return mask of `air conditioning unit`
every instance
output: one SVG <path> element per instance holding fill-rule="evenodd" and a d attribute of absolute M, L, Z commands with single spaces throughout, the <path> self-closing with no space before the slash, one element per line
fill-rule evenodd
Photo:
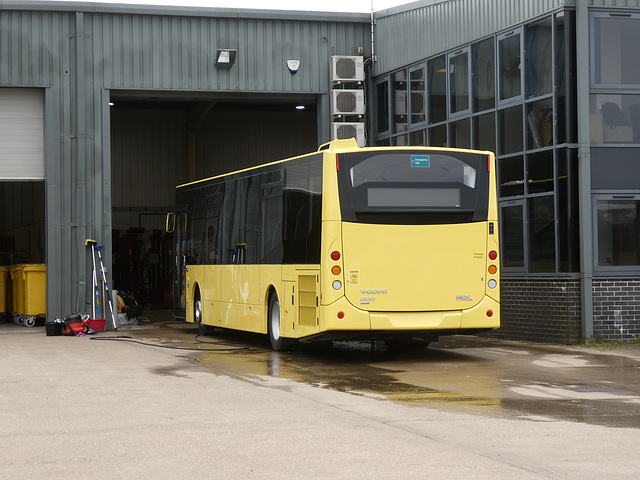
<path fill-rule="evenodd" d="M 331 81 L 336 82 L 357 82 L 364 81 L 365 77 L 364 68 L 364 58 L 361 56 L 331 56 Z"/>
<path fill-rule="evenodd" d="M 355 138 L 359 147 L 362 147 L 366 146 L 365 135 L 365 128 L 363 122 L 334 122 L 332 125 L 332 140 L 337 140 Z"/>
<path fill-rule="evenodd" d="M 339 89 L 331 91 L 331 111 L 332 115 L 364 115 L 365 111 L 364 94 L 364 90 Z"/>

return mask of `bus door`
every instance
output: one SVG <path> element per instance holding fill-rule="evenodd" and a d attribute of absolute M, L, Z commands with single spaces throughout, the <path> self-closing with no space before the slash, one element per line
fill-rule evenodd
<path fill-rule="evenodd" d="M 184 319 L 186 318 L 186 279 L 187 265 L 190 263 L 187 257 L 190 253 L 186 247 L 186 238 L 187 214 L 185 209 L 178 209 L 174 212 L 167 214 L 166 227 L 166 232 L 174 235 L 174 267 L 173 290 L 173 303 L 174 317 Z"/>

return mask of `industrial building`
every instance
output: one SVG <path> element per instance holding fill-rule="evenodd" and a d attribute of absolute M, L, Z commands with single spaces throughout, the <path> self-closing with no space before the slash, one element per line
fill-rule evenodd
<path fill-rule="evenodd" d="M 593 338 L 635 339 L 640 332 L 640 60 L 636 46 L 640 37 L 640 0 L 480 0 L 425 0 L 378 12 L 358 14 L 204 8 L 180 8 L 68 2 L 27 2 L 2 0 L 0 10 L 0 264 L 46 264 L 46 321 L 89 310 L 92 300 L 90 238 L 104 245 L 104 259 L 113 288 L 131 291 L 145 308 L 171 307 L 172 245 L 164 230 L 165 214 L 174 207 L 174 188 L 181 183 L 311 151 L 332 138 L 354 135 L 361 145 L 426 145 L 484 149 L 496 151 L 500 205 L 502 328 L 496 333 L 508 338 L 567 343 Z"/>

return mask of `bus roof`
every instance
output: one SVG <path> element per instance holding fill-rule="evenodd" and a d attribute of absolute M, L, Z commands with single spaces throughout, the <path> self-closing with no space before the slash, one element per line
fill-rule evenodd
<path fill-rule="evenodd" d="M 271 162 L 225 173 L 185 183 L 177 186 L 176 188 L 180 188 L 205 182 L 210 180 L 244 172 L 271 165 L 274 165 L 292 160 L 309 156 L 328 151 L 335 152 L 356 151 L 360 149 L 355 138 L 348 138 L 350 139 L 333 140 L 324 144 L 320 145 L 317 151 L 283 159 L 276 160 Z M 409 150 L 419 148 L 427 148 L 433 151 L 441 151 L 445 152 L 449 151 L 469 152 L 479 154 L 493 155 L 490 151 L 441 147 L 409 146 L 403 146 L 401 147 L 390 147 L 399 150 Z M 387 147 L 370 147 L 363 150 L 374 150 Z"/>
<path fill-rule="evenodd" d="M 357 142 L 354 138 L 349 138 L 351 139 L 335 140 L 321 145 L 316 152 L 307 153 L 302 155 L 281 159 L 264 164 L 252 166 L 247 168 L 229 172 L 185 183 L 177 186 L 176 188 L 180 188 L 218 178 L 251 170 L 292 160 L 297 158 L 301 158 L 319 153 L 325 151 L 342 151 L 351 150 L 351 151 L 359 149 Z"/>

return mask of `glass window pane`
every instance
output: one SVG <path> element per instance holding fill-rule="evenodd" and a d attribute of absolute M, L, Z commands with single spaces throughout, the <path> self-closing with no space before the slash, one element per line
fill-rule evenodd
<path fill-rule="evenodd" d="M 514 33 L 498 41 L 499 57 L 499 84 L 500 92 L 499 99 L 503 100 L 517 97 L 522 94 L 521 85 L 521 68 L 520 33 Z"/>
<path fill-rule="evenodd" d="M 528 200 L 529 226 L 529 271 L 533 273 L 540 272 L 555 272 L 555 227 L 554 200 L 553 196 L 533 197 Z"/>
<path fill-rule="evenodd" d="M 451 114 L 465 111 L 469 109 L 469 81 L 468 52 L 465 52 L 455 55 L 449 57 L 449 77 L 450 99 L 450 110 Z"/>
<path fill-rule="evenodd" d="M 604 94 L 590 96 L 590 137 L 591 143 L 640 143 L 640 95 Z"/>
<path fill-rule="evenodd" d="M 379 133 L 389 131 L 389 107 L 388 103 L 389 83 L 387 80 L 376 84 L 376 118 L 377 132 Z"/>
<path fill-rule="evenodd" d="M 541 148 L 553 145 L 553 105 L 551 97 L 546 99 L 527 104 L 526 131 L 527 129 L 527 148 L 532 149 Z"/>
<path fill-rule="evenodd" d="M 524 194 L 524 173 L 523 158 L 520 156 L 516 157 L 508 158 L 498 160 L 498 174 L 499 190 L 498 194 L 501 198 L 506 197 L 522 195 Z"/>
<path fill-rule="evenodd" d="M 494 42 L 493 38 L 490 38 L 472 45 L 472 68 L 473 90 L 473 110 L 476 112 L 494 108 L 495 106 L 495 61 Z"/>
<path fill-rule="evenodd" d="M 495 132 L 495 112 L 473 117 L 474 133 L 474 137 L 473 148 L 495 152 L 496 147 Z"/>
<path fill-rule="evenodd" d="M 503 267 L 520 268 L 524 268 L 524 238 L 523 207 L 522 203 L 510 206 L 505 206 L 501 208 L 501 223 L 500 227 L 501 239 L 501 254 Z"/>
<path fill-rule="evenodd" d="M 526 63 L 525 65 L 526 77 L 527 97 L 532 97 L 552 93 L 553 80 L 552 75 L 552 17 L 548 17 L 542 21 L 534 24 L 527 27 L 526 34 Z"/>
<path fill-rule="evenodd" d="M 522 124 L 523 118 L 522 114 L 523 110 L 521 105 L 499 111 L 499 119 L 498 132 L 500 141 L 498 154 L 503 155 L 516 152 L 523 150 L 523 128 Z"/>
<path fill-rule="evenodd" d="M 440 147 L 447 147 L 447 130 L 446 125 L 439 125 L 441 126 L 434 127 L 429 129 L 429 146 Z"/>
<path fill-rule="evenodd" d="M 445 55 L 433 59 L 428 62 L 428 88 L 429 98 L 428 102 L 429 108 L 429 123 L 438 123 L 446 120 L 446 72 Z"/>
<path fill-rule="evenodd" d="M 571 23 L 572 15 L 569 13 L 561 12 L 556 15 L 555 26 L 555 82 L 557 113 L 556 111 L 557 121 L 557 144 L 562 144 L 575 141 L 576 136 L 567 136 L 567 119 L 570 118 L 570 129 L 575 132 L 577 121 L 572 120 L 576 117 L 568 112 L 568 109 L 575 108 L 575 103 L 570 99 L 575 95 L 576 89 L 573 85 L 568 93 L 567 89 L 566 66 L 570 62 L 567 58 L 567 54 L 565 46 L 565 36 L 571 29 L 570 25 L 565 28 L 565 22 Z M 575 83 L 575 76 L 572 75 L 570 81 Z M 573 38 L 571 44 L 575 43 Z M 576 49 L 570 49 L 571 52 Z"/>
<path fill-rule="evenodd" d="M 554 185 L 553 152 L 550 150 L 527 155 L 527 193 L 531 194 L 545 192 L 550 192 L 554 191 Z"/>
<path fill-rule="evenodd" d="M 580 262 L 579 255 L 579 229 L 577 212 L 572 211 L 578 204 L 577 167 L 577 149 L 559 150 L 557 155 L 558 223 L 559 272 L 574 272 L 579 271 Z"/>
<path fill-rule="evenodd" d="M 640 85 L 640 55 L 638 55 L 638 45 L 640 45 L 640 18 L 636 17 L 623 18 L 619 17 L 611 17 L 599 18 L 595 17 L 594 22 L 594 38 L 595 42 L 594 63 L 595 84 L 620 85 Z"/>
<path fill-rule="evenodd" d="M 409 139 L 410 145 L 415 146 L 425 146 L 427 145 L 426 136 L 426 130 L 418 130 L 420 131 L 415 131 L 410 133 L 409 135 Z"/>
<path fill-rule="evenodd" d="M 456 148 L 471 148 L 470 129 L 470 119 L 467 118 L 450 124 L 450 146 Z"/>
<path fill-rule="evenodd" d="M 411 100 L 410 109 L 411 114 L 410 123 L 412 124 L 424 122 L 426 118 L 425 87 L 425 69 L 423 65 L 422 67 L 415 69 L 410 72 L 410 96 Z"/>
<path fill-rule="evenodd" d="M 639 258 L 640 244 L 640 224 L 639 220 L 640 200 L 598 200 L 597 205 L 598 266 L 640 266 Z"/>
<path fill-rule="evenodd" d="M 392 74 L 393 88 L 394 109 L 393 124 L 393 133 L 403 132 L 407 130 L 408 112 L 407 85 L 407 73 L 405 69 Z"/>
<path fill-rule="evenodd" d="M 400 135 L 398 136 L 392 137 L 391 142 L 392 146 L 407 146 L 408 142 L 407 135 Z"/>

